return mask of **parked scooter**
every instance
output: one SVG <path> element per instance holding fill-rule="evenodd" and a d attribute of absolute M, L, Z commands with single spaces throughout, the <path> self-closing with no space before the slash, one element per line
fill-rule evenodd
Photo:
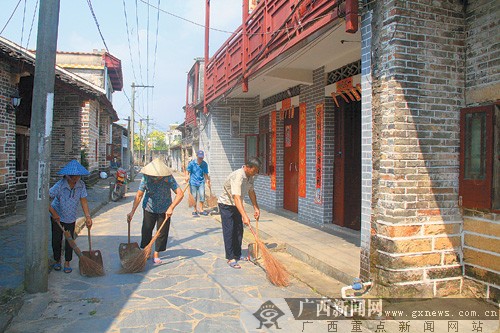
<path fill-rule="evenodd" d="M 122 168 L 118 168 L 115 175 L 115 181 L 114 186 L 111 192 L 111 200 L 114 202 L 118 201 L 120 198 L 124 197 L 125 194 L 127 190 L 127 174 L 126 170 Z"/>

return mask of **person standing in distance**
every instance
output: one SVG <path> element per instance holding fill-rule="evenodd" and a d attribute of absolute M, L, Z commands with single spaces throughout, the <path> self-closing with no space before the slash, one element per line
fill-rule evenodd
<path fill-rule="evenodd" d="M 229 266 L 236 269 L 242 268 L 237 261 L 242 260 L 246 260 L 241 256 L 242 248 L 241 250 L 243 235 L 243 224 L 250 225 L 250 219 L 244 208 L 243 200 L 247 192 L 254 209 L 254 218 L 258 219 L 260 216 L 260 211 L 254 189 L 254 177 L 258 174 L 261 164 L 259 158 L 250 158 L 243 167 L 231 173 L 224 182 L 222 193 L 218 199 L 218 203 L 221 216 L 226 259 Z"/>
<path fill-rule="evenodd" d="M 208 213 L 203 210 L 203 204 L 205 200 L 205 180 L 210 187 L 210 179 L 208 173 L 208 164 L 204 160 L 204 153 L 202 149 L 197 152 L 197 159 L 190 162 L 187 167 L 186 172 L 186 182 L 189 181 L 191 193 L 195 199 L 194 210 L 192 214 L 194 217 L 198 217 L 200 215 L 208 215 Z M 198 207 L 198 202 L 199 204 L 199 210 Z"/>

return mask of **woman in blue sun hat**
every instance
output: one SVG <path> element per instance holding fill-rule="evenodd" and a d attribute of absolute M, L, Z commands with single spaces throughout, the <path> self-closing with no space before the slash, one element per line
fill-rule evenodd
<path fill-rule="evenodd" d="M 62 269 L 61 262 L 61 249 L 63 233 L 57 224 L 58 222 L 63 226 L 64 230 L 70 231 L 72 237 L 74 237 L 74 233 L 78 204 L 81 204 L 85 217 L 86 225 L 89 230 L 92 226 L 92 221 L 88 207 L 86 185 L 80 178 L 82 176 L 91 174 L 76 160 L 72 160 L 57 173 L 64 177 L 49 189 L 49 196 L 53 200 L 49 208 L 52 224 L 52 246 L 54 259 L 56 262 L 53 266 L 54 270 L 59 271 Z M 73 250 L 66 240 L 65 247 L 65 262 L 63 270 L 66 273 L 71 273 L 72 269 L 70 265 L 72 258 Z"/>

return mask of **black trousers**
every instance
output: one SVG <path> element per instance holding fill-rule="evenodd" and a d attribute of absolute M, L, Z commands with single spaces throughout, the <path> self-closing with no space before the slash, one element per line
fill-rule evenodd
<path fill-rule="evenodd" d="M 242 217 L 236 206 L 227 205 L 219 203 L 219 208 L 221 216 L 224 242 L 226 259 L 230 260 L 233 259 L 239 260 L 241 256 L 242 251 L 243 227 Z"/>
<path fill-rule="evenodd" d="M 64 237 L 63 232 L 59 227 L 55 221 L 51 217 L 52 233 L 52 241 L 53 257 L 56 262 L 59 262 L 61 258 L 62 242 L 62 238 Z M 65 261 L 71 261 L 73 254 L 73 250 L 67 241 L 65 241 Z M 70 231 L 72 237 L 74 238 L 75 222 L 71 223 L 60 222 L 64 229 Z"/>
<path fill-rule="evenodd" d="M 158 231 L 162 224 L 165 219 L 166 213 L 153 213 L 143 210 L 143 219 L 141 244 L 141 248 L 145 247 L 149 244 L 152 239 L 152 234 L 155 224 Z M 165 251 L 170 227 L 171 218 L 168 218 L 165 225 L 155 243 L 155 251 L 158 252 Z"/>

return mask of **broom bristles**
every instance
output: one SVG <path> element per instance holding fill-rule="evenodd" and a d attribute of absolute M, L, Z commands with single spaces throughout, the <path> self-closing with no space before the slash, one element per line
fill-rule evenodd
<path fill-rule="evenodd" d="M 196 205 L 196 201 L 194 197 L 193 196 L 189 190 L 188 193 L 188 206 L 190 207 L 194 207 Z"/>
<path fill-rule="evenodd" d="M 82 255 L 83 256 L 79 257 L 81 268 L 84 273 L 85 271 L 85 275 L 90 276 L 88 277 L 99 276 L 104 276 L 105 274 L 103 267 L 99 265 L 99 264 L 87 257 Z"/>
<path fill-rule="evenodd" d="M 124 260 L 122 269 L 119 271 L 122 273 L 137 273 L 143 271 L 152 251 L 152 247 L 155 242 L 160 235 L 159 231 L 157 231 L 147 246 L 142 249 L 142 251 L 138 252 L 135 256 L 131 256 L 131 257 Z M 166 223 L 166 219 L 165 221 L 162 223 Z"/>
<path fill-rule="evenodd" d="M 273 256 L 267 248 L 264 243 L 257 239 L 257 244 L 260 250 L 263 259 L 267 277 L 271 283 L 277 286 L 285 287 L 289 285 L 289 274 L 282 264 Z"/>
<path fill-rule="evenodd" d="M 86 276 L 92 277 L 97 276 L 104 276 L 105 274 L 103 267 L 89 258 L 83 255 L 81 251 L 76 244 L 73 238 L 71 238 L 69 231 L 64 231 L 64 235 L 70 246 L 75 252 L 79 258 L 81 267 Z"/>

